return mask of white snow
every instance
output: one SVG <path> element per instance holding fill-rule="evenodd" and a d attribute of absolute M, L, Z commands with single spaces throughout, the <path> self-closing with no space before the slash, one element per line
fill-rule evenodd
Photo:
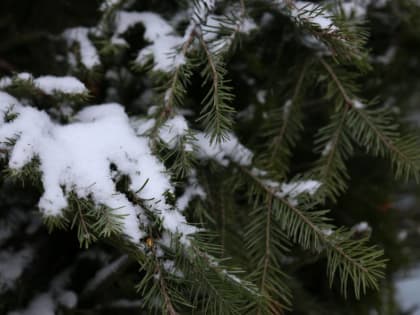
<path fill-rule="evenodd" d="M 231 160 L 232 161 L 243 166 L 248 166 L 252 163 L 253 153 L 239 142 L 235 135 L 231 133 L 228 134 L 228 138 L 224 141 L 219 143 L 213 142 L 211 144 L 209 136 L 202 132 L 194 132 L 194 136 L 191 142 L 192 147 L 196 150 L 197 157 L 204 160 L 213 159 L 223 166 L 227 166 Z M 176 115 L 165 123 L 159 130 L 159 136 L 164 143 L 173 148 L 176 141 L 180 137 L 184 136 L 189 129 L 186 121 L 184 117 L 180 115 Z M 155 124 L 155 119 L 141 119 L 133 122 L 132 123 L 138 135 L 142 135 L 147 133 Z"/>
<path fill-rule="evenodd" d="M 267 91 L 265 90 L 261 90 L 257 91 L 256 97 L 258 102 L 262 104 L 265 104 L 266 102 L 267 95 Z"/>
<path fill-rule="evenodd" d="M 9 312 L 8 315 L 55 315 L 55 304 L 50 293 L 45 293 L 39 295 L 32 300 L 27 308 L 24 310 Z"/>
<path fill-rule="evenodd" d="M 416 308 L 415 312 L 409 314 L 416 315 L 420 315 L 420 301 L 419 297 L 420 283 L 420 267 L 418 266 L 411 270 L 408 274 L 403 277 L 396 279 L 395 283 L 397 294 L 398 300 L 403 308 L 403 310 L 407 310 L 412 308 Z"/>
<path fill-rule="evenodd" d="M 143 24 L 145 31 L 144 35 L 145 39 L 151 43 L 140 51 L 136 59 L 136 62 L 142 65 L 152 56 L 154 63 L 153 69 L 167 72 L 171 71 L 177 64 L 181 64 L 185 62 L 184 58 L 176 55 L 176 48 L 183 43 L 183 38 L 179 36 L 175 35 L 174 29 L 162 17 L 155 13 L 149 12 L 135 12 L 119 11 L 116 15 L 116 27 L 115 34 L 112 41 L 117 44 L 126 44 L 124 40 L 120 36 L 131 27 L 139 23 Z"/>
<path fill-rule="evenodd" d="M 20 73 L 18 73 L 17 76 L 18 79 L 23 80 L 32 80 L 33 78 L 33 77 L 30 73 L 24 72 Z"/>
<path fill-rule="evenodd" d="M 305 194 L 314 195 L 320 187 L 321 187 L 322 183 L 316 180 L 309 179 L 305 180 L 298 180 L 292 181 L 288 183 L 281 183 L 268 179 L 262 179 L 263 184 L 268 188 L 272 189 L 275 195 L 280 198 L 286 198 L 293 205 L 297 205 L 298 201 L 296 198 L 305 193 Z M 257 169 L 253 169 L 252 172 L 254 176 L 258 176 L 259 170 Z"/>
<path fill-rule="evenodd" d="M 132 121 L 131 124 L 135 131 L 137 135 L 141 136 L 145 136 L 154 126 L 156 124 L 156 120 L 154 119 L 148 119 L 140 118 L 142 119 L 137 119 Z"/>
<path fill-rule="evenodd" d="M 7 111 L 7 109 L 11 108 L 15 105 L 19 104 L 19 102 L 17 99 L 5 92 L 0 91 L 0 108 L 3 113 Z M 3 118 L 4 117 L 0 117 L 1 122 Z"/>
<path fill-rule="evenodd" d="M 204 40 L 209 47 L 211 52 L 216 53 L 224 52 L 228 50 L 232 44 L 234 39 L 237 32 L 245 34 L 248 34 L 252 31 L 257 28 L 256 24 L 251 18 L 247 17 L 243 17 L 234 22 L 237 24 L 232 24 L 232 20 L 227 20 L 222 16 L 213 14 L 209 14 L 206 19 L 206 20 L 200 28 L 202 32 Z M 217 29 L 233 30 L 232 32 L 218 38 L 218 34 Z"/>
<path fill-rule="evenodd" d="M 89 28 L 83 27 L 78 27 L 72 28 L 66 30 L 63 34 L 64 38 L 67 40 L 68 46 L 76 42 L 79 45 L 81 62 L 87 69 L 91 69 L 96 66 L 100 64 L 99 56 L 95 47 L 90 40 L 88 36 L 89 32 Z"/>
<path fill-rule="evenodd" d="M 4 251 L 6 250 L 0 252 L 0 293 L 6 291 L 15 287 L 15 282 L 22 274 L 24 270 L 33 259 L 33 252 L 30 248 L 25 248 L 21 250 L 16 252 Z"/>
<path fill-rule="evenodd" d="M 120 0 L 104 0 L 101 4 L 99 10 L 101 11 L 105 11 L 109 8 L 114 6 L 120 3 L 122 1 Z"/>
<path fill-rule="evenodd" d="M 383 55 L 379 55 L 375 57 L 374 56 L 374 61 L 384 64 L 388 64 L 393 60 L 395 56 L 397 51 L 397 47 L 395 46 L 390 46 L 385 52 Z"/>
<path fill-rule="evenodd" d="M 75 292 L 69 290 L 65 290 L 67 291 L 64 291 L 58 296 L 57 301 L 59 304 L 65 306 L 65 307 L 70 309 L 74 308 L 77 304 L 78 300 L 78 298 Z"/>
<path fill-rule="evenodd" d="M 366 1 L 359 1 L 355 0 L 357 1 L 350 1 L 341 3 L 341 7 L 345 16 L 348 18 L 361 19 L 363 19 L 366 15 L 367 8 Z"/>
<path fill-rule="evenodd" d="M 117 191 L 110 168 L 113 163 L 120 173 L 128 176 L 131 181 L 130 188 L 143 202 L 149 208 L 161 216 L 165 227 L 174 233 L 178 231 L 188 234 L 194 229 L 186 223 L 185 219 L 177 210 L 173 210 L 164 202 L 166 193 L 173 190 L 163 164 L 153 156 L 146 138 L 136 136 L 122 107 L 118 104 L 104 104 L 85 108 L 77 114 L 73 123 L 62 126 L 53 122 L 45 112 L 29 107 L 18 105 L 13 109 L 19 116 L 10 123 L 0 122 L 0 141 L 18 136 L 16 143 L 12 149 L 2 142 L 0 148 L 10 150 L 9 168 L 19 169 L 35 158 L 39 159 L 44 191 L 38 205 L 44 215 L 59 216 L 68 205 L 67 198 L 70 192 L 74 192 L 79 198 L 90 198 L 98 205 L 104 205 L 112 209 L 116 214 L 123 215 L 123 233 L 135 242 L 146 235 L 139 225 L 147 223 L 143 209 L 129 201 L 125 195 Z M 0 111 L 5 112 L 8 108 L 6 104 L 1 104 Z"/>
<path fill-rule="evenodd" d="M 334 232 L 333 230 L 329 228 L 330 229 L 323 229 L 322 232 L 324 235 L 329 236 L 333 234 Z"/>
<path fill-rule="evenodd" d="M 194 7 L 193 14 L 192 18 L 196 24 L 200 24 L 205 21 L 208 14 L 215 8 L 216 0 L 205 0 L 203 1 L 196 1 Z"/>
<path fill-rule="evenodd" d="M 257 26 L 255 22 L 251 18 L 247 17 L 245 18 L 243 18 L 242 22 L 241 22 L 239 31 L 242 33 L 247 34 L 251 33 L 253 30 L 257 29 Z"/>
<path fill-rule="evenodd" d="M 327 155 L 331 152 L 332 146 L 332 142 L 330 141 L 328 142 L 327 142 L 321 154 L 322 156 L 326 156 Z"/>
<path fill-rule="evenodd" d="M 336 30 L 336 27 L 333 22 L 331 18 L 332 15 L 326 11 L 323 7 L 318 5 L 311 2 L 303 1 L 294 1 L 292 4 L 291 16 L 299 21 L 303 21 L 311 23 L 316 25 L 322 29 L 330 31 Z"/>
<path fill-rule="evenodd" d="M 361 109 L 365 108 L 365 106 L 361 101 L 357 99 L 353 99 L 352 102 L 353 107 L 357 109 Z"/>
<path fill-rule="evenodd" d="M 321 182 L 314 180 L 299 180 L 294 182 L 286 183 L 282 183 L 281 188 L 280 195 L 284 196 L 288 196 L 292 198 L 294 198 L 298 196 L 303 193 L 307 193 L 311 195 L 314 195 L 321 185 Z"/>
<path fill-rule="evenodd" d="M 206 198 L 206 194 L 203 188 L 199 184 L 197 179 L 195 170 L 192 170 L 191 173 L 188 178 L 188 185 L 185 190 L 183 194 L 177 199 L 177 208 L 181 211 L 185 210 L 188 206 L 190 202 L 191 201 L 196 197 L 201 197 L 199 198 L 204 199 Z"/>
<path fill-rule="evenodd" d="M 107 278 L 113 273 L 115 273 L 122 266 L 127 263 L 128 259 L 128 255 L 124 255 L 120 257 L 96 272 L 95 276 L 88 282 L 84 290 L 87 291 L 93 291 Z"/>
<path fill-rule="evenodd" d="M 69 76 L 60 77 L 47 75 L 49 76 L 42 76 L 34 79 L 35 86 L 47 94 L 51 95 L 56 93 L 75 94 L 80 94 L 88 92 L 85 85 L 77 79 L 73 77 Z"/>
<path fill-rule="evenodd" d="M 357 224 L 352 227 L 352 231 L 354 231 L 359 233 L 371 231 L 371 227 L 370 226 L 367 222 L 363 221 Z"/>
<path fill-rule="evenodd" d="M 3 89 L 11 85 L 12 83 L 12 79 L 9 77 L 4 77 L 0 79 L 0 89 Z"/>
<path fill-rule="evenodd" d="M 199 133 L 195 134 L 196 141 L 194 142 L 198 149 L 198 156 L 203 159 L 214 159 L 223 166 L 227 166 L 229 163 L 229 159 L 238 164 L 244 166 L 248 166 L 251 164 L 253 156 L 252 152 L 241 144 L 239 142 L 237 138 L 232 133 L 228 134 L 228 139 L 224 141 L 219 143 L 215 142 L 211 143 L 209 137 L 204 133 Z"/>
<path fill-rule="evenodd" d="M 76 78 L 69 76 L 65 76 L 61 77 L 48 75 L 46 76 L 41 76 L 35 79 L 33 78 L 31 74 L 24 72 L 16 75 L 16 79 L 33 83 L 34 86 L 42 91 L 47 94 L 52 95 L 56 93 L 71 94 L 82 94 L 88 92 L 84 84 Z M 0 88 L 5 88 L 13 84 L 13 80 L 9 77 L 5 77 L 0 80 Z"/>
<path fill-rule="evenodd" d="M 153 69 L 156 71 L 160 70 L 165 72 L 169 72 L 175 67 L 185 63 L 185 59 L 183 57 L 179 57 L 175 54 L 176 50 L 182 43 L 182 38 L 177 36 L 169 35 L 162 38 L 153 42 L 153 44 L 146 47 L 140 51 L 135 61 L 140 64 L 145 64 L 152 55 L 154 61 L 154 65 Z"/>
<path fill-rule="evenodd" d="M 340 4 L 344 14 L 347 18 L 359 19 L 363 19 L 366 17 L 368 8 L 370 6 L 377 8 L 381 8 L 385 6 L 386 6 L 389 1 L 390 0 L 345 0 L 340 3 Z"/>
<path fill-rule="evenodd" d="M 288 119 L 287 118 L 290 112 L 291 106 L 293 105 L 293 101 L 291 99 L 287 99 L 283 107 L 283 115 L 284 119 Z"/>
<path fill-rule="evenodd" d="M 120 35 L 124 33 L 131 27 L 135 25 L 140 23 L 144 25 L 145 29 L 144 38 L 149 41 L 152 42 L 173 32 L 173 28 L 163 19 L 159 15 L 155 13 L 149 12 L 136 12 L 118 11 L 116 19 L 116 27 L 115 31 L 116 35 Z"/>
<path fill-rule="evenodd" d="M 188 126 L 186 121 L 184 117 L 180 115 L 176 115 L 165 122 L 165 123 L 159 130 L 159 138 L 167 144 L 169 148 L 173 149 L 181 137 L 185 136 L 188 130 Z"/>
<path fill-rule="evenodd" d="M 406 240 L 408 235 L 408 231 L 403 229 L 404 230 L 399 231 L 397 235 L 397 237 L 398 241 L 402 242 Z"/>

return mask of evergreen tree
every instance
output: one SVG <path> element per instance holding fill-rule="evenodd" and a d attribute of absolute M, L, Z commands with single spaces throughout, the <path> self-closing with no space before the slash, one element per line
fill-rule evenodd
<path fill-rule="evenodd" d="M 392 273 L 412 263 L 411 257 L 400 258 L 411 243 L 405 243 L 400 229 L 407 221 L 386 204 L 395 195 L 397 183 L 409 183 L 404 189 L 414 189 L 420 173 L 420 148 L 414 129 L 403 118 L 414 111 L 418 82 L 420 8 L 414 0 L 369 0 L 311 2 L 287 0 L 242 0 L 146 1 L 124 0 L 87 1 L 44 1 L 37 3 L 9 0 L 0 4 L 0 32 L 4 39 L 0 45 L 0 153 L 2 174 L 0 184 L 0 313 L 14 315 L 87 314 L 371 314 L 400 314 L 395 300 Z"/>

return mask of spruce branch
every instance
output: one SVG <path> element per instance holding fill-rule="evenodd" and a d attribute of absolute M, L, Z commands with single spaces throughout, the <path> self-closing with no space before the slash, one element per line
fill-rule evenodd
<path fill-rule="evenodd" d="M 383 251 L 373 246 L 365 246 L 367 239 L 352 240 L 350 232 L 343 228 L 336 229 L 333 225 L 329 224 L 329 218 L 325 216 L 329 210 L 313 210 L 315 204 L 309 200 L 304 202 L 301 200 L 299 205 L 296 205 L 285 197 L 280 195 L 252 172 L 242 166 L 240 169 L 252 180 L 253 185 L 257 185 L 259 190 L 273 198 L 273 206 L 275 210 L 275 216 L 290 239 L 300 245 L 305 249 L 314 251 L 320 253 L 325 250 L 327 255 L 327 266 L 328 276 L 331 285 L 337 272 L 339 276 L 340 285 L 343 295 L 347 296 L 347 286 L 348 280 L 352 280 L 353 290 L 358 299 L 361 293 L 365 293 L 367 288 L 378 289 L 378 280 L 383 277 L 383 270 L 385 266 L 385 260 L 381 258 L 383 255 Z"/>
<path fill-rule="evenodd" d="M 331 116 L 330 123 L 326 126 L 322 127 L 317 134 L 315 143 L 317 152 L 321 153 L 321 156 L 316 163 L 313 172 L 316 178 L 323 183 L 321 189 L 326 195 L 334 201 L 346 188 L 349 177 L 345 161 L 352 155 L 353 149 L 349 133 L 347 129 L 346 121 L 348 118 L 349 107 L 347 105 L 343 110 L 335 113 Z"/>
<path fill-rule="evenodd" d="M 299 133 L 303 128 L 302 121 L 303 117 L 299 103 L 302 96 L 302 91 L 307 68 L 307 63 L 302 68 L 294 89 L 292 97 L 286 101 L 284 105 L 280 109 L 276 108 L 271 111 L 265 124 L 264 129 L 264 136 L 269 137 L 269 142 L 267 150 L 263 150 L 267 153 L 262 156 L 263 163 L 266 169 L 274 171 L 276 178 L 282 178 L 287 174 L 292 150 L 299 138 Z"/>
<path fill-rule="evenodd" d="M 186 63 L 178 63 L 170 76 L 170 80 L 167 88 L 164 95 L 164 104 L 161 111 L 160 116 L 159 114 L 161 120 L 164 121 L 170 116 L 174 109 L 174 107 L 180 106 L 182 104 L 182 100 L 186 93 L 186 89 L 191 75 L 191 63 L 187 59 Z M 187 40 L 183 43 L 180 51 L 180 55 L 185 57 L 197 34 L 198 25 L 194 25 L 188 36 Z M 163 124 L 161 121 L 159 125 Z"/>
<path fill-rule="evenodd" d="M 317 50 L 320 55 L 331 55 L 338 60 L 346 62 L 351 62 L 363 71 L 370 69 L 367 57 L 367 53 L 364 47 L 366 43 L 368 35 L 362 24 L 359 22 L 347 20 L 343 16 L 332 14 L 325 5 L 302 1 L 299 5 L 293 1 L 286 1 L 284 6 L 275 1 L 275 6 L 279 7 L 281 12 L 289 16 L 299 30 L 303 31 L 302 41 L 305 45 L 308 36 L 312 39 L 306 45 L 313 49 Z M 322 24 L 317 20 L 322 20 Z"/>
<path fill-rule="evenodd" d="M 333 81 L 337 87 L 343 98 L 347 106 L 353 106 L 353 100 L 348 94 L 346 89 L 341 81 L 338 77 L 333 69 L 324 59 L 325 58 L 319 58 L 319 60 L 322 65 L 326 70 L 331 77 Z"/>
<path fill-rule="evenodd" d="M 69 199 L 70 199 L 74 209 L 74 214 L 73 219 L 70 226 L 70 229 L 77 227 L 77 235 L 79 242 L 80 246 L 83 247 L 88 248 L 92 242 L 94 242 L 97 240 L 97 236 L 93 232 L 93 228 L 91 225 L 91 217 L 93 214 L 85 208 L 82 207 L 81 202 L 76 196 L 72 195 Z"/>
<path fill-rule="evenodd" d="M 269 200 L 266 203 L 268 207 L 259 206 L 250 214 L 251 218 L 251 222 L 246 228 L 244 236 L 246 240 L 246 247 L 249 252 L 249 256 L 253 264 L 256 268 L 252 275 L 255 282 L 259 283 L 261 294 L 266 295 L 269 303 L 268 307 L 272 314 L 282 314 L 284 310 L 289 309 L 291 302 L 290 300 L 291 296 L 289 288 L 285 281 L 289 279 L 282 270 L 280 260 L 284 252 L 288 252 L 289 246 L 287 239 L 276 220 L 273 220 L 272 196 L 268 196 Z M 260 305 L 257 305 L 257 314 L 263 314 L 263 310 Z"/>
<path fill-rule="evenodd" d="M 376 156 L 385 157 L 389 158 L 392 164 L 396 178 L 401 178 L 407 181 L 412 176 L 417 182 L 419 181 L 420 161 L 420 151 L 417 137 L 410 135 L 400 136 L 396 130 L 398 126 L 392 123 L 389 110 L 385 108 L 381 108 L 375 110 L 352 108 L 348 123 L 353 136 L 358 142 L 366 148 L 366 150 Z"/>
<path fill-rule="evenodd" d="M 210 135 L 211 142 L 215 141 L 219 143 L 226 139 L 228 131 L 231 130 L 233 122 L 232 117 L 234 110 L 229 104 L 233 99 L 232 89 L 225 78 L 227 71 L 224 63 L 219 56 L 214 55 L 210 50 L 202 35 L 200 35 L 199 39 L 206 61 L 204 68 L 201 73 L 204 79 L 203 85 L 209 84 L 210 88 L 202 102 L 204 106 L 201 111 L 198 120 L 202 122 L 205 128 L 205 132 Z"/>
<path fill-rule="evenodd" d="M 389 109 L 384 107 L 372 109 L 368 108 L 354 97 L 350 96 L 342 82 L 336 74 L 332 67 L 322 58 L 319 60 L 330 75 L 340 92 L 347 107 L 343 110 L 348 112 L 346 123 L 346 127 L 355 141 L 365 147 L 367 151 L 375 156 L 386 157 L 390 159 L 393 166 L 396 178 L 402 178 L 406 180 L 413 176 L 418 182 L 420 167 L 420 149 L 417 138 L 411 135 L 402 136 L 397 132 L 398 126 L 394 121 L 393 116 Z"/>

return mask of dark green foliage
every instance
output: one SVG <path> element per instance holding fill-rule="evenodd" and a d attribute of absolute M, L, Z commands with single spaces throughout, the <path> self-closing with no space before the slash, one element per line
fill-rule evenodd
<path fill-rule="evenodd" d="M 403 180 L 416 188 L 420 169 L 420 148 L 416 132 L 400 118 L 416 106 L 419 85 L 418 53 L 420 8 L 407 0 L 389 1 L 382 7 L 368 6 L 365 21 L 347 15 L 340 1 L 320 2 L 245 0 L 217 2 L 205 1 L 116 1 L 69 4 L 44 0 L 49 3 L 44 16 L 54 15 L 53 21 L 24 21 L 24 8 L 37 13 L 40 5 L 29 6 L 21 1 L 3 3 L 6 9 L 0 12 L 0 32 L 5 34 L 15 28 L 0 45 L 0 76 L 9 75 L 12 84 L 0 88 L 29 106 L 44 110 L 55 122 L 72 123 L 77 110 L 94 103 L 120 102 L 132 120 L 132 125 L 138 135 L 146 138 L 155 157 L 163 162 L 175 188 L 174 192 L 166 191 L 164 201 L 172 211 L 188 196 L 182 215 L 200 231 L 189 237 L 165 229 L 165 222 L 148 202 L 136 195 L 153 181 L 146 180 L 137 192 L 131 190 L 129 177 L 111 163 L 110 174 L 119 193 L 145 212 L 139 215 L 145 236 L 135 244 L 124 237 L 123 215 L 87 196 L 79 199 L 75 187 L 67 192 L 68 207 L 59 216 L 43 215 L 42 220 L 51 236 L 37 224 L 35 215 L 13 220 L 15 210 L 32 211 L 43 188 L 41 161 L 37 158 L 18 170 L 8 166 L 8 160 L 20 134 L 1 143 L 0 223 L 17 222 L 11 237 L 0 243 L 0 253 L 14 253 L 27 246 L 33 248 L 38 261 L 25 269 L 16 286 L 0 292 L 0 313 L 26 308 L 41 293 L 52 293 L 57 314 L 76 315 L 175 314 L 369 314 L 373 310 L 385 315 L 400 315 L 391 278 L 401 265 L 411 265 L 410 257 L 400 262 L 416 244 L 416 236 L 401 244 L 397 237 L 402 226 L 413 236 L 418 216 L 411 214 L 408 219 L 387 205 L 396 190 L 394 180 Z M 137 59 L 138 53 L 153 43 L 146 35 L 145 21 L 132 24 L 123 35 L 115 35 L 119 10 L 158 13 L 173 29 L 169 36 L 178 36 L 178 44 L 168 56 L 173 60 L 170 69 L 153 71 L 159 57 L 151 53 L 141 65 Z M 31 80 L 23 80 L 16 74 L 28 70 L 36 76 L 48 74 L 77 76 L 87 87 L 90 93 L 45 95 Z M 77 43 L 66 47 L 60 35 L 66 27 L 89 26 L 89 40 L 97 50 L 102 65 L 87 69 L 82 62 L 83 46 Z M 188 127 L 169 142 L 161 135 L 162 128 L 173 128 L 170 120 L 182 117 Z M 74 306 L 65 305 L 58 298 L 64 289 L 73 292 L 79 299 Z M 13 123 L 19 117 L 11 107 L 3 115 L 0 127 Z M 383 62 L 378 56 L 392 46 L 398 47 L 390 61 Z M 369 222 L 369 230 L 359 231 L 351 226 L 363 221 Z M 60 288 L 55 280 L 63 274 L 71 275 Z M 317 22 L 318 17 L 332 22 L 327 28 Z M 66 59 L 67 51 L 74 55 L 76 64 Z M 54 249 L 61 257 L 44 255 Z M 199 141 L 203 138 L 209 140 L 208 148 Z M 127 44 L 116 44 L 116 39 L 124 39 Z M 71 15 L 62 13 L 66 7 Z"/>

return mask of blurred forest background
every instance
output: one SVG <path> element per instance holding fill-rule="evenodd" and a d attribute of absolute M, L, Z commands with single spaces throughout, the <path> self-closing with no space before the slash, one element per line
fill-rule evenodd
<path fill-rule="evenodd" d="M 368 222 L 373 243 L 382 246 L 388 259 L 387 276 L 382 282 L 380 292 L 370 292 L 359 301 L 342 299 L 337 292 L 330 290 L 323 271 L 317 272 L 316 266 L 302 267 L 297 275 L 317 300 L 313 305 L 331 305 L 342 310 L 339 314 L 394 315 L 420 314 L 420 196 L 419 186 L 411 182 L 404 184 L 393 181 L 387 161 L 357 155 L 350 162 L 351 188 L 335 207 L 341 211 L 332 211 L 335 220 L 341 225 L 354 226 L 362 222 Z M 83 291 L 87 281 L 93 276 L 98 268 L 98 262 L 89 258 L 89 252 L 99 251 L 105 253 L 103 260 L 109 262 L 119 253 L 106 244 L 96 244 L 87 251 L 80 249 L 75 234 L 55 231 L 53 237 L 42 227 L 35 211 L 31 220 L 25 219 L 20 211 L 32 210 L 38 196 L 31 188 L 17 184 L 4 186 L 0 178 L 0 219 L 15 223 L 13 228 L 22 230 L 21 237 L 10 239 L 4 243 L 0 242 L 0 267 L 2 251 L 18 247 L 23 243 L 33 243 L 38 253 L 29 270 L 26 270 L 16 289 L 9 291 L 0 289 L 0 314 L 4 314 L 11 310 L 24 304 L 30 292 L 48 286 L 52 277 L 64 271 L 71 262 L 74 266 L 71 273 L 73 290 L 79 293 L 78 309 L 64 314 L 134 314 L 138 297 L 133 287 L 138 278 L 137 266 L 128 261 L 124 262 L 115 276 L 108 279 L 95 292 Z M 64 75 L 68 73 L 67 49 L 60 35 L 66 28 L 78 26 L 94 26 L 99 18 L 99 0 L 0 0 L 0 77 L 18 72 L 31 72 L 34 76 L 46 74 Z M 364 76 L 363 95 L 367 98 L 378 96 L 390 106 L 394 106 L 407 128 L 420 128 L 420 9 L 410 1 L 392 0 L 383 8 L 369 10 L 366 28 L 370 31 L 368 44 L 371 49 L 373 70 Z M 234 60 L 245 60 L 257 79 L 256 86 L 265 86 L 273 76 L 285 76 L 284 70 L 292 62 L 297 62 L 298 51 L 293 47 L 284 48 L 285 43 L 280 36 L 287 37 L 287 29 L 282 23 L 282 17 L 276 17 L 279 21 L 253 38 L 244 41 L 229 65 L 232 81 L 235 86 L 238 103 L 257 102 L 255 90 L 244 89 L 244 85 L 234 84 L 241 81 L 241 64 Z M 92 97 L 89 102 L 93 104 L 109 100 L 104 74 L 99 71 L 93 75 L 87 72 L 79 74 L 91 91 Z M 126 84 L 121 79 L 114 100 L 130 106 L 143 86 Z M 295 305 L 294 314 L 310 314 L 312 297 L 299 296 L 299 289 L 294 300 L 306 302 Z M 140 1 L 139 9 L 176 6 L 176 1 Z M 313 122 L 307 121 L 308 126 L 325 117 L 319 117 L 312 104 L 306 104 L 308 112 L 313 110 Z M 255 124 L 255 120 L 251 120 L 239 126 L 245 134 Z M 269 100 L 275 100 L 277 87 L 273 85 L 267 92 Z M 253 52 L 257 47 L 266 52 L 266 58 L 256 58 Z M 298 149 L 302 156 L 312 155 L 302 142 Z M 310 138 L 313 131 L 309 126 L 304 132 L 303 139 Z M 132 303 L 108 303 L 119 298 Z M 139 110 L 134 104 L 130 111 L 135 113 Z M 129 58 L 129 51 L 120 58 Z M 11 207 L 17 210 L 12 214 Z"/>

